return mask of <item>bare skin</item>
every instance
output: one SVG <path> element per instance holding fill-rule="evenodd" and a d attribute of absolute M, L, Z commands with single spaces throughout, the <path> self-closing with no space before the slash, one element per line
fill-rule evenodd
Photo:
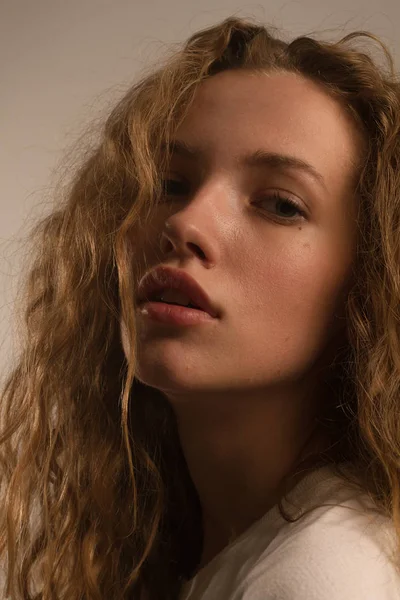
<path fill-rule="evenodd" d="M 292 73 L 258 74 L 235 71 L 222 73 L 203 83 L 175 138 L 203 150 L 197 158 L 175 155 L 165 177 L 182 183 L 181 191 L 167 199 L 155 215 L 142 249 L 148 270 L 160 264 L 180 268 L 192 275 L 221 309 L 220 317 L 206 324 L 172 329 L 155 324 L 136 312 L 139 336 L 137 378 L 164 393 L 176 414 L 182 448 L 203 509 L 204 544 L 200 567 L 204 566 L 236 536 L 241 534 L 279 500 L 281 480 L 305 451 L 325 447 L 328 442 L 315 428 L 315 417 L 328 394 L 320 384 L 319 369 L 328 364 L 343 329 L 343 305 L 355 252 L 356 235 L 354 182 L 362 149 L 362 139 L 343 107 L 316 84 Z M 321 176 L 317 180 L 306 172 L 269 165 L 242 166 L 234 159 L 260 149 L 296 157 L 310 164 Z M 304 215 L 270 195 L 275 192 L 297 201 Z M 122 335 L 126 354 L 130 342 Z"/>

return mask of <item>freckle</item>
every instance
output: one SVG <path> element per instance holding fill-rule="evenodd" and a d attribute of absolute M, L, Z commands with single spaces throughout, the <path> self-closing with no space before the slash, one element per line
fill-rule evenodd
<path fill-rule="evenodd" d="M 300 226 L 297 228 L 301 231 L 302 230 L 302 226 Z"/>

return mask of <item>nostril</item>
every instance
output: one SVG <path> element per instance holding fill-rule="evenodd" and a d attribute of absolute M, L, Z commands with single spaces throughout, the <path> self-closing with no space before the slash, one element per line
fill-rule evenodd
<path fill-rule="evenodd" d="M 204 253 L 199 246 L 193 243 L 189 243 L 188 245 L 198 256 L 199 254 L 202 259 L 205 259 L 206 257 Z"/>

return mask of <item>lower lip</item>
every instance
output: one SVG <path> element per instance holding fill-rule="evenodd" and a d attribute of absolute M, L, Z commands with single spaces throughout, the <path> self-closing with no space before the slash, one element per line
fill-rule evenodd
<path fill-rule="evenodd" d="M 179 325 L 190 325 L 203 323 L 216 320 L 211 315 L 201 310 L 159 302 L 146 302 L 138 307 L 139 312 L 142 316 L 161 323 Z"/>

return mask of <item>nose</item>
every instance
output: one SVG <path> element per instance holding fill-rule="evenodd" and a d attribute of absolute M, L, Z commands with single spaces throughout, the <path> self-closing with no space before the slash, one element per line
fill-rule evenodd
<path fill-rule="evenodd" d="M 179 208 L 175 208 L 173 213 L 168 216 L 163 227 L 161 239 L 161 247 L 164 252 L 169 254 L 174 253 L 187 257 L 195 255 L 204 263 L 210 266 L 215 264 L 218 260 L 219 246 L 223 232 L 221 227 L 228 221 L 220 212 L 228 207 L 229 199 L 228 186 L 213 178 L 205 183 L 195 191 L 187 202 L 180 204 Z"/>
<path fill-rule="evenodd" d="M 174 217 L 170 217 L 166 222 L 161 237 L 161 250 L 164 256 L 168 257 L 174 255 L 185 258 L 189 258 L 195 256 L 210 266 L 214 263 L 214 253 L 212 241 L 208 239 L 207 233 L 202 231 L 199 227 L 182 219 L 175 219 Z"/>

